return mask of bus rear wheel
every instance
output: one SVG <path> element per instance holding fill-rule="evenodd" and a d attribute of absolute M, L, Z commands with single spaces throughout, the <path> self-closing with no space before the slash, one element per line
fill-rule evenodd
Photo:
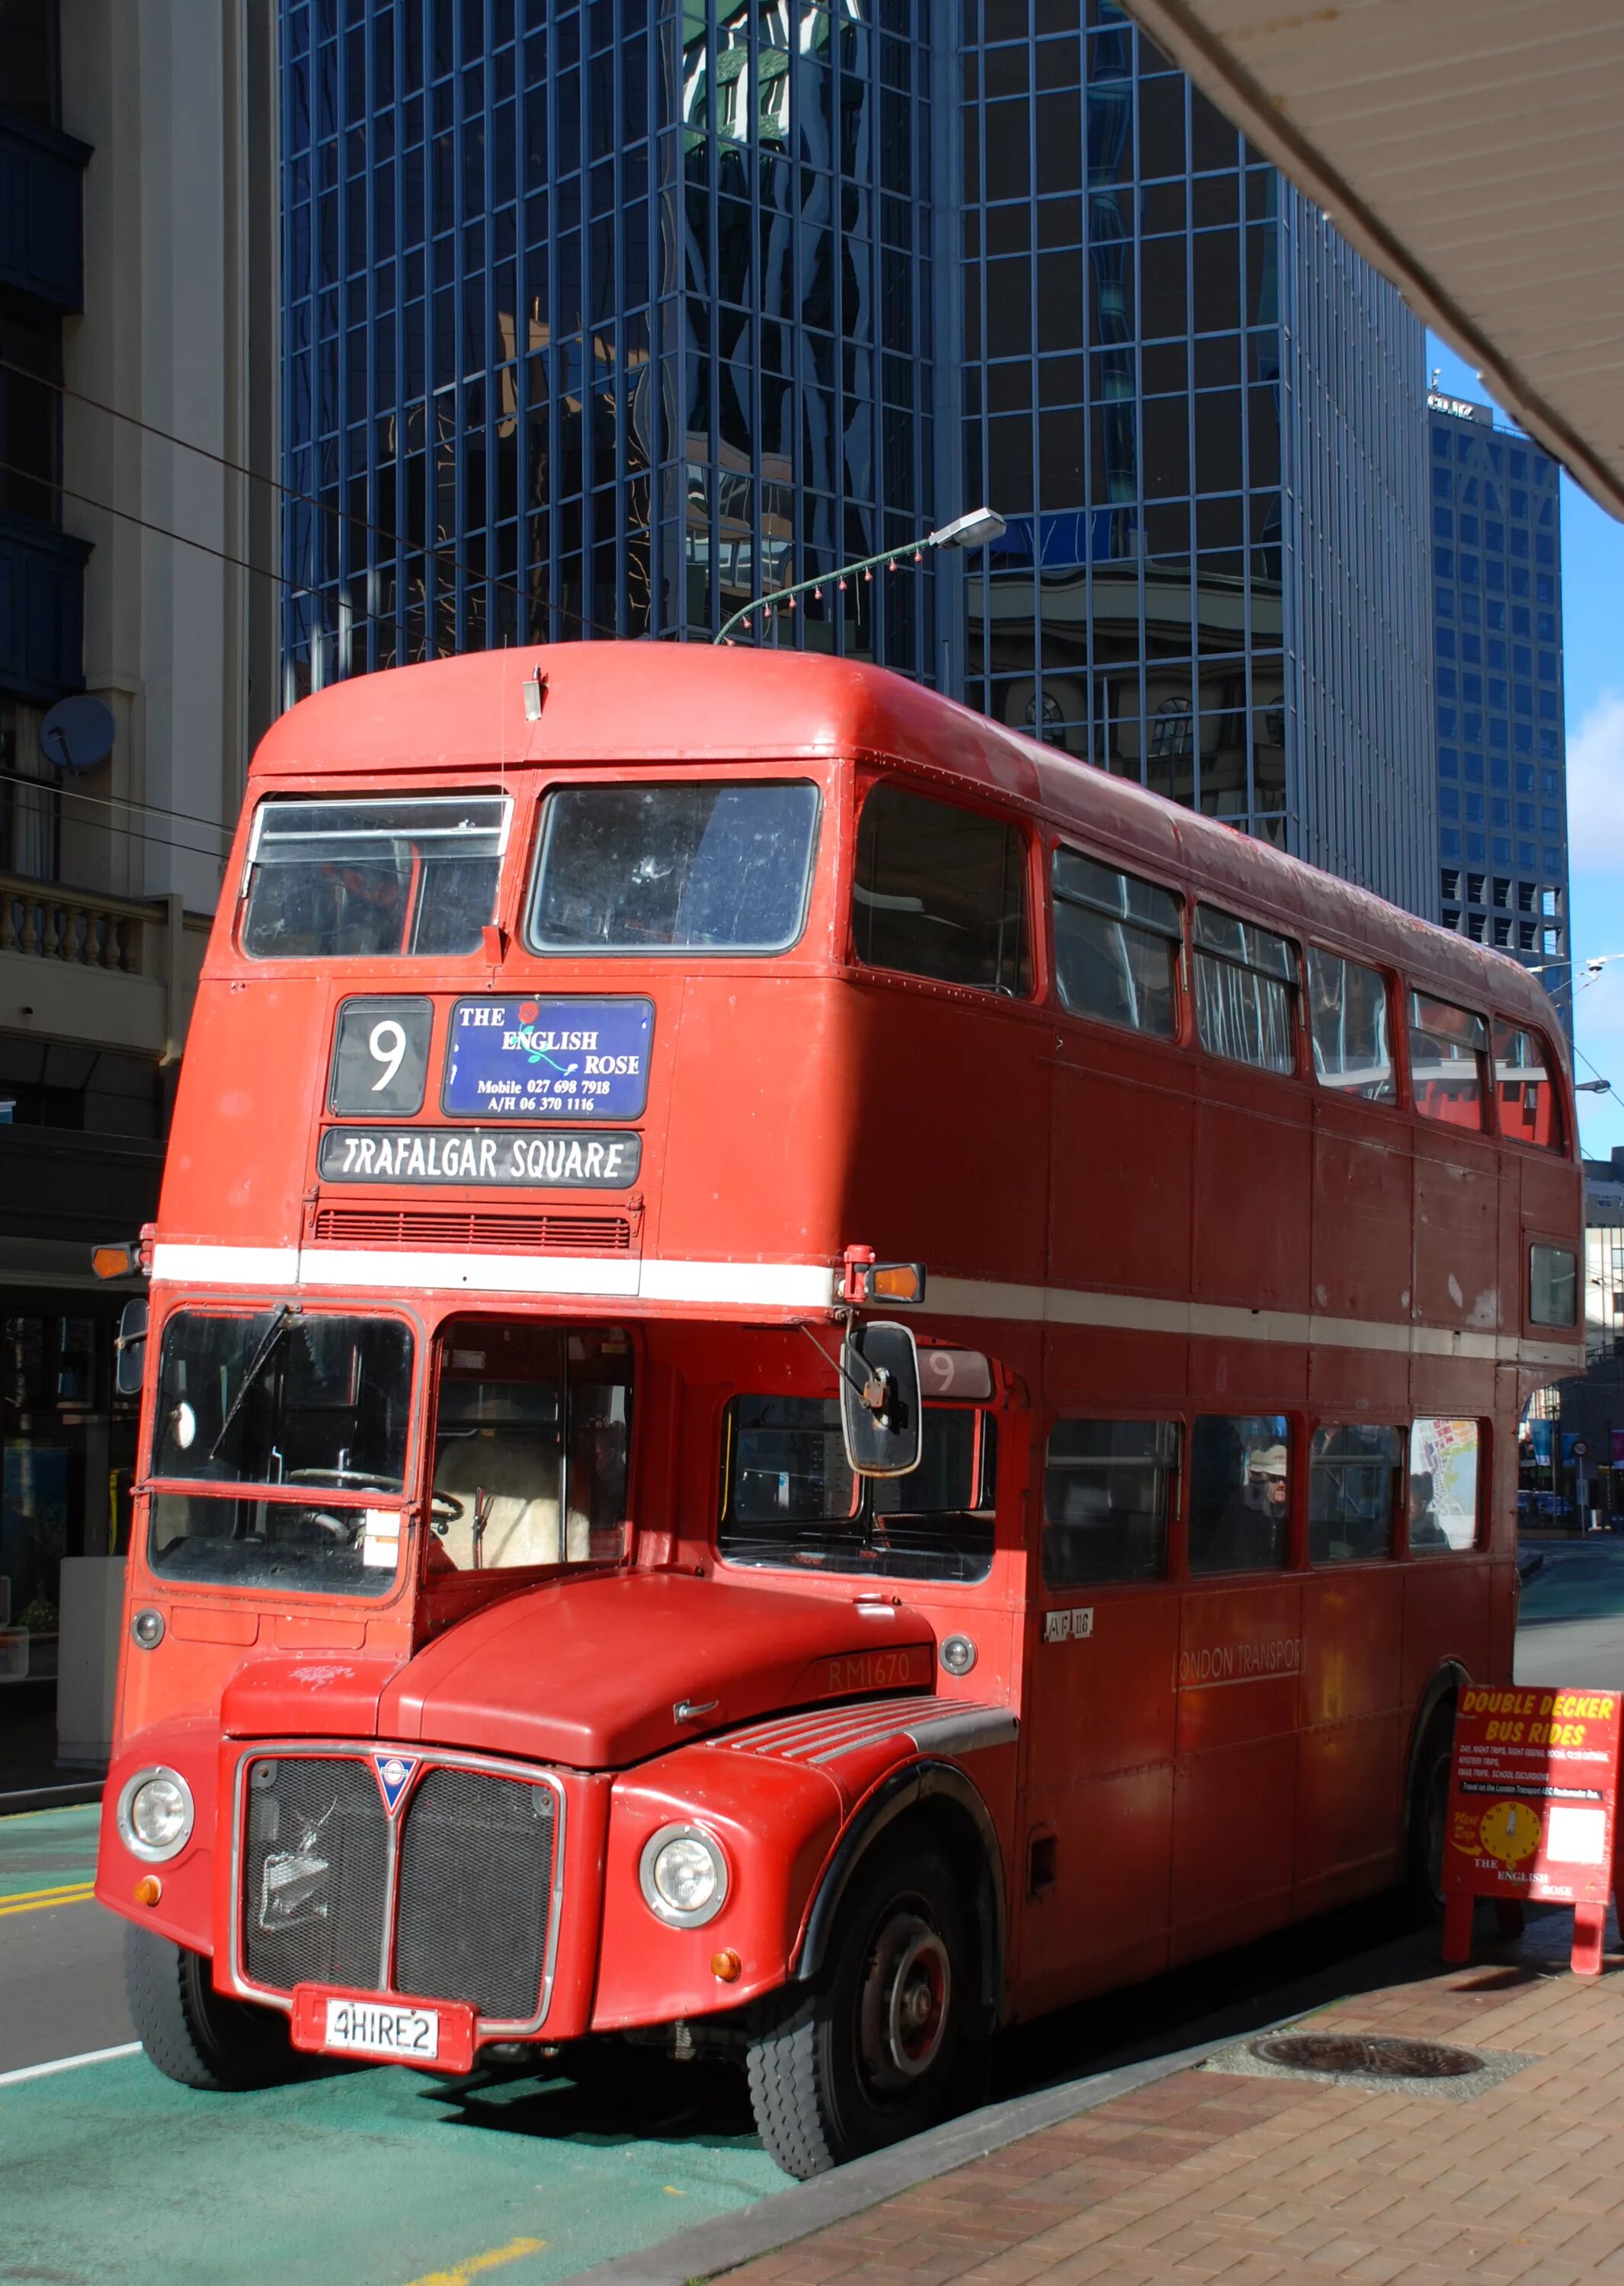
<path fill-rule="evenodd" d="M 911 1852 L 888 1847 L 858 1874 L 839 1919 L 824 1976 L 812 1991 L 784 1995 L 784 2005 L 748 2046 L 747 2071 L 757 2128 L 770 2154 L 785 2171 L 801 2180 L 923 2131 L 942 2117 L 952 2101 L 973 1996 L 962 1912 L 946 1862 L 929 1845 Z"/>
<path fill-rule="evenodd" d="M 1444 1867 L 1448 1792 L 1454 1732 L 1453 1703 L 1438 1709 L 1429 1721 L 1413 1770 L 1407 1826 L 1406 1894 L 1413 1917 L 1423 1925 L 1441 1920 L 1444 1910 Z"/>
<path fill-rule="evenodd" d="M 287 2020 L 274 2011 L 229 1999 L 213 1990 L 209 1959 L 132 1925 L 125 1932 L 125 1986 L 131 2018 L 150 2061 L 169 2077 L 187 2087 L 211 2092 L 240 2092 L 280 2085 L 301 2076 L 305 2064 L 290 2043 Z"/>

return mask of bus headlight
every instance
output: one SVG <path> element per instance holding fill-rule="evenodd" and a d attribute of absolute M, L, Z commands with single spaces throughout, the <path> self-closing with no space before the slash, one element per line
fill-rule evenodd
<path fill-rule="evenodd" d="M 645 1902 L 657 1917 L 673 1927 L 697 1927 L 714 1919 L 727 1898 L 729 1881 L 727 1861 L 719 1843 L 701 1828 L 688 1825 L 670 1825 L 657 1831 L 643 1846 L 639 1866 L 640 1883 Z"/>
<path fill-rule="evenodd" d="M 148 1862 L 163 1862 L 178 1854 L 191 1836 L 194 1817 L 193 1796 L 185 1781 L 177 1771 L 162 1766 L 138 1771 L 126 1782 L 120 1794 L 115 1820 L 122 1841 L 133 1854 Z"/>

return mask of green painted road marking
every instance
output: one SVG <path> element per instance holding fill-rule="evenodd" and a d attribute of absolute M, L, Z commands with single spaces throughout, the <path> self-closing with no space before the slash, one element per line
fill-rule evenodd
<path fill-rule="evenodd" d="M 379 2286 L 493 2278 L 493 2286 L 542 2286 L 786 2187 L 751 2130 L 741 2083 L 697 2065 L 679 2069 L 651 2058 L 648 2084 L 677 2091 L 665 2117 L 636 2116 L 562 2079 L 450 2084 L 395 2068 L 344 2071 L 258 2094 L 213 2097 L 181 2089 L 136 2055 L 0 2089 L 0 2200 L 8 2271 L 94 2280 L 103 2286 Z"/>
<path fill-rule="evenodd" d="M 95 1872 L 99 1808 L 92 1804 L 0 1817 L 0 1908 L 10 1899 L 32 1896 L 49 1888 L 89 1885 Z"/>

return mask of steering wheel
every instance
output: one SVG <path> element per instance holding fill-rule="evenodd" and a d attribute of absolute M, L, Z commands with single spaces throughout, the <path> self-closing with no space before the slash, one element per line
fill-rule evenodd
<path fill-rule="evenodd" d="M 436 1491 L 431 1494 L 429 1507 L 430 1527 L 439 1536 L 444 1538 L 453 1523 L 461 1518 L 466 1512 L 465 1502 L 458 1497 L 442 1491 Z"/>
<path fill-rule="evenodd" d="M 399 1487 L 396 1480 L 380 1474 L 347 1468 L 306 1468 L 289 1471 L 285 1480 L 289 1483 L 324 1482 L 340 1487 L 351 1486 L 382 1491 L 398 1491 Z"/>

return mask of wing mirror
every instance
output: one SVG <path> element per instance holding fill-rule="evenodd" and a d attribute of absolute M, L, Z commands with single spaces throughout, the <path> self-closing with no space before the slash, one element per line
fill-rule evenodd
<path fill-rule="evenodd" d="M 842 1427 L 846 1455 L 855 1475 L 874 1478 L 899 1477 L 916 1470 L 920 1461 L 922 1428 L 919 1364 L 914 1336 L 910 1328 L 897 1322 L 874 1321 L 853 1326 L 841 1348 L 840 1377 Z"/>
<path fill-rule="evenodd" d="M 146 1344 L 148 1327 L 148 1304 L 145 1297 L 130 1299 L 121 1315 L 119 1331 L 115 1338 L 115 1387 L 121 1396 L 139 1396 L 142 1385 Z"/>

